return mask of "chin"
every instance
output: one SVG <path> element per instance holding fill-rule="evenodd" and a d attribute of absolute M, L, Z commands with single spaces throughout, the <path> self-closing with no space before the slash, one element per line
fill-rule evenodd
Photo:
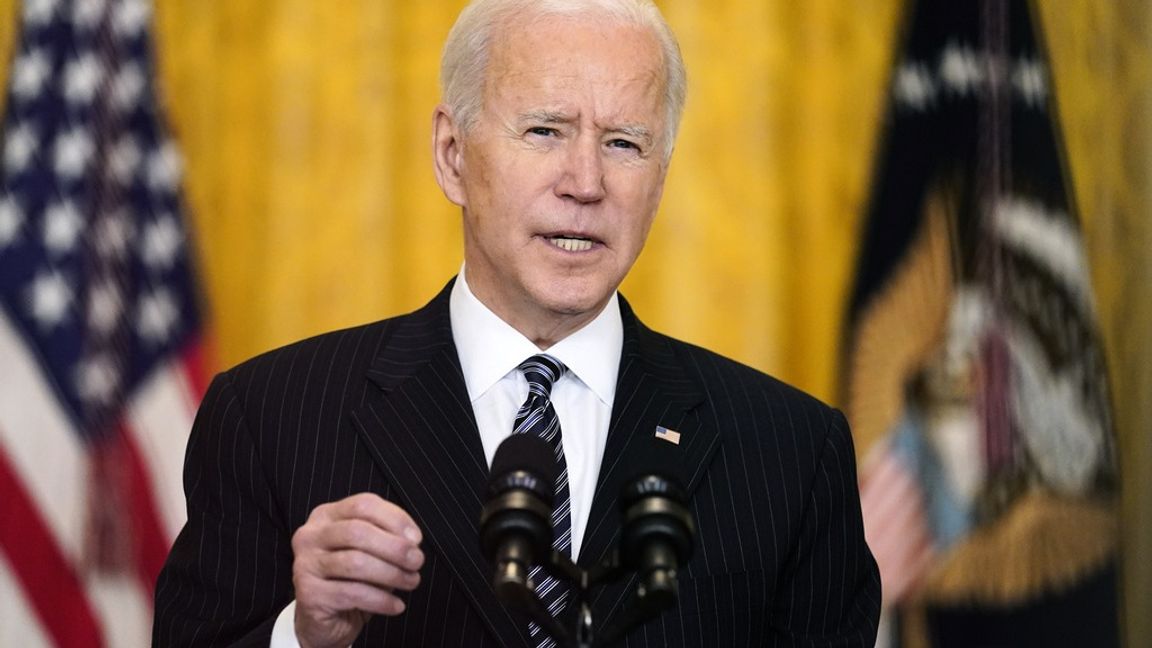
<path fill-rule="evenodd" d="M 538 302 L 554 313 L 569 316 L 587 314 L 594 312 L 598 313 L 615 289 L 602 286 L 573 286 L 561 284 L 541 291 L 537 294 Z"/>

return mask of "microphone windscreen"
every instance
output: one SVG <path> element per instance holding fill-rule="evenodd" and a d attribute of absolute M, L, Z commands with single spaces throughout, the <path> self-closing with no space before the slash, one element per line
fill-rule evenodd
<path fill-rule="evenodd" d="M 623 483 L 620 502 L 626 508 L 645 496 L 661 496 L 670 497 L 676 501 L 683 501 L 683 485 L 679 483 L 677 476 L 682 474 L 683 454 L 676 445 L 657 439 L 651 439 L 651 447 L 647 449 L 643 463 L 634 466 L 626 473 L 627 477 Z"/>
<path fill-rule="evenodd" d="M 553 489 L 559 472 L 559 468 L 553 448 L 548 442 L 532 434 L 519 433 L 508 436 L 498 447 L 494 456 L 490 473 L 490 482 L 494 482 L 515 471 L 522 471 L 532 474 L 546 483 L 549 491 Z"/>

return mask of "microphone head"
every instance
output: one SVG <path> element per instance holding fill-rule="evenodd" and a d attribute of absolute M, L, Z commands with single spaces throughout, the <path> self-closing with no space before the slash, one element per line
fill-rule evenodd
<path fill-rule="evenodd" d="M 682 454 L 677 447 L 664 441 L 652 440 L 652 447 L 648 449 L 644 464 L 640 466 L 635 466 L 625 481 L 620 494 L 620 503 L 625 509 L 642 499 L 655 496 L 665 497 L 682 504 L 686 502 L 683 487 L 674 476 L 681 474 Z"/>
<path fill-rule="evenodd" d="M 553 533 L 551 518 L 555 487 L 559 467 L 551 445 L 538 437 L 528 434 L 513 434 L 502 442 L 494 455 L 489 480 L 490 495 L 481 512 L 480 527 L 480 542 L 484 555 L 495 562 L 513 561 L 530 566 L 536 557 L 543 556 L 550 550 Z M 518 582 L 521 578 L 508 576 Z"/>
<path fill-rule="evenodd" d="M 513 488 L 523 488 L 533 492 L 550 504 L 554 498 L 555 484 L 559 474 L 559 467 L 552 445 L 533 434 L 512 434 L 499 445 L 493 458 L 489 481 L 490 490 L 494 496 Z"/>
<path fill-rule="evenodd" d="M 648 565 L 649 560 L 646 556 L 651 548 L 660 545 L 667 548 L 678 564 L 684 565 L 691 556 L 695 542 L 696 531 L 684 488 L 676 478 L 681 457 L 674 447 L 661 441 L 652 451 L 646 464 L 633 472 L 633 476 L 624 483 L 618 500 L 623 517 L 623 524 L 620 551 L 625 565 L 646 572 L 656 565 Z"/>

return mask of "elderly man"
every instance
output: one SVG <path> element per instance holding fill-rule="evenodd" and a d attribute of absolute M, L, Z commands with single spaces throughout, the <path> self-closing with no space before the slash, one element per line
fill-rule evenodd
<path fill-rule="evenodd" d="M 863 538 L 850 431 L 840 413 L 757 371 L 646 329 L 616 290 L 643 247 L 661 197 L 684 94 L 684 67 L 674 38 L 654 6 L 646 0 L 477 0 L 464 10 L 446 42 L 442 72 L 444 100 L 433 116 L 435 175 L 447 198 L 462 207 L 465 257 L 462 273 L 421 311 L 361 327 L 324 335 L 258 357 L 215 378 L 189 442 L 185 479 L 189 517 L 158 583 L 154 642 L 159 645 L 273 644 L 318 646 L 536 646 L 551 643 L 521 610 L 501 605 L 490 585 L 492 567 L 480 553 L 478 523 L 494 449 L 513 431 L 534 433 L 528 411 L 537 406 L 559 461 L 555 547 L 587 568 L 602 561 L 620 537 L 617 493 L 633 470 L 670 448 L 698 528 L 697 551 L 679 573 L 678 605 L 624 637 L 628 646 L 872 645 L 881 596 L 877 570 Z M 597 629 L 614 619 L 634 582 L 627 580 L 593 589 L 590 603 Z M 567 619 L 566 589 L 541 576 L 534 581 L 550 611 Z"/>

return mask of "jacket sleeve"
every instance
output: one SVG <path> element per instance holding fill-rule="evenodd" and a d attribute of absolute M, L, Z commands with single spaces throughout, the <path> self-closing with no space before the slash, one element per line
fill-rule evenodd
<path fill-rule="evenodd" d="M 881 586 L 878 567 L 865 541 L 859 496 L 853 444 L 848 424 L 840 411 L 833 411 L 806 500 L 799 540 L 779 588 L 774 614 L 779 635 L 777 644 L 786 646 L 871 647 L 875 644 L 881 599 Z"/>
<path fill-rule="evenodd" d="M 267 646 L 276 616 L 294 597 L 291 569 L 292 565 L 291 536 L 274 499 L 255 443 L 246 422 L 241 399 L 227 372 L 214 379 L 196 417 L 185 457 L 184 482 L 188 520 L 175 542 L 157 583 L 152 641 L 154 646 Z"/>

